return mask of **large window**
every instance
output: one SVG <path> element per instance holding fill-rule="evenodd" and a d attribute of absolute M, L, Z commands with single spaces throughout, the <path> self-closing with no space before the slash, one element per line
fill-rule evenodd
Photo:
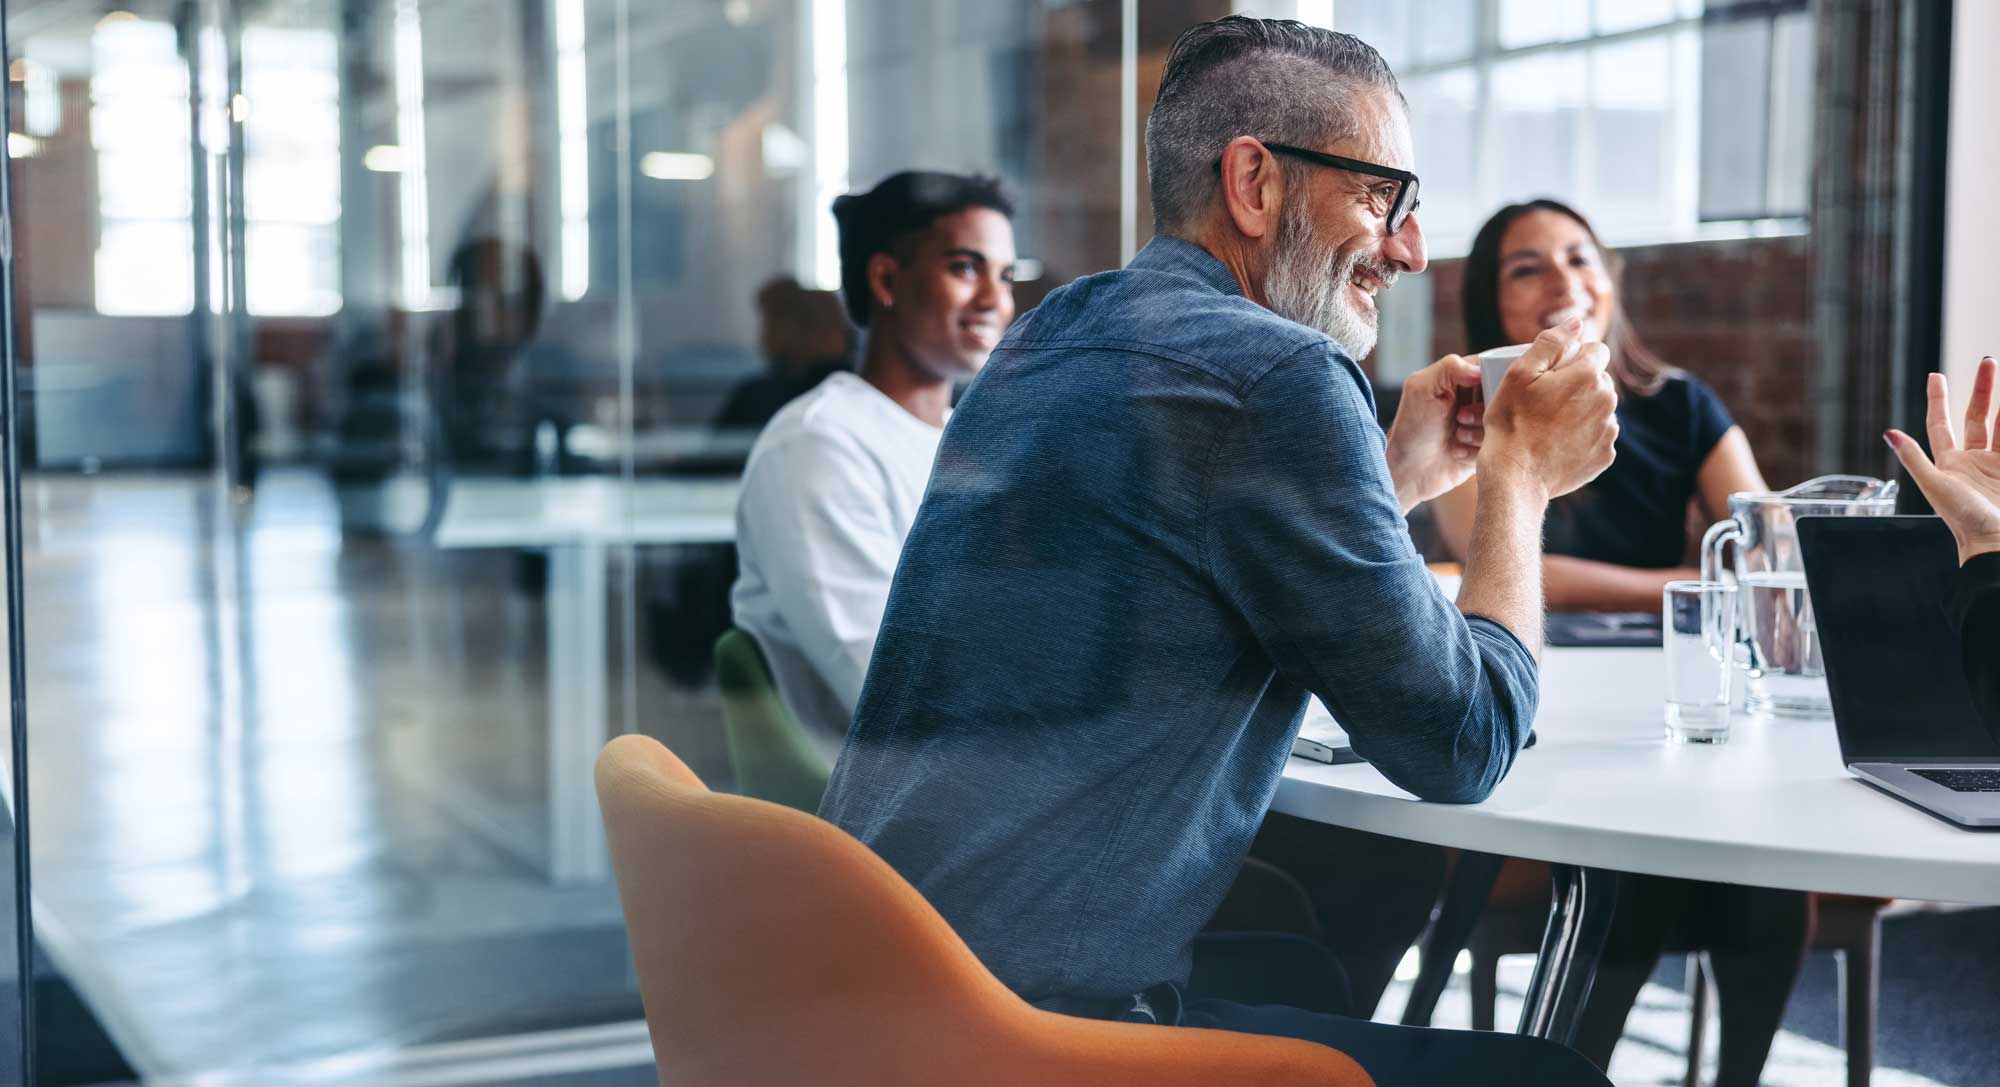
<path fill-rule="evenodd" d="M 257 316 L 321 316 L 339 310 L 337 223 L 340 217 L 339 117 L 335 38 L 326 30 L 254 26 L 243 31 L 242 93 L 202 104 L 202 145 L 211 150 L 228 146 L 222 126 L 237 122 L 244 128 L 245 303 Z M 95 304 L 100 314 L 124 316 L 186 314 L 195 303 L 189 68 L 173 25 L 116 11 L 100 20 L 91 36 L 91 133 L 97 160 L 99 239 L 95 263 Z M 201 45 L 207 71 L 228 65 L 219 33 L 210 32 Z M 219 269 L 223 231 L 210 231 L 211 270 Z M 218 297 L 228 286 L 217 279 L 210 287 Z"/>
<path fill-rule="evenodd" d="M 98 166 L 99 240 L 95 260 L 95 308 L 108 315 L 168 315 L 189 313 L 194 297 L 188 71 L 171 25 L 116 12 L 102 18 L 91 36 L 90 125 Z"/>
<path fill-rule="evenodd" d="M 310 28 L 252 27 L 243 30 L 243 103 L 237 107 L 244 122 L 247 310 L 258 316 L 313 316 L 330 314 L 340 309 L 338 231 L 341 208 L 339 90 L 336 74 L 336 39 L 330 31 Z"/>
<path fill-rule="evenodd" d="M 1740 4 L 1705 0 L 1344 0 L 1335 6 L 1335 25 L 1376 45 L 1399 74 L 1410 105 L 1426 192 L 1424 223 L 1434 256 L 1465 253 L 1480 222 L 1500 204 L 1546 194 L 1583 206 L 1612 245 L 1762 231 L 1764 221 L 1802 218 L 1807 190 L 1812 25 L 1805 4 Z"/>

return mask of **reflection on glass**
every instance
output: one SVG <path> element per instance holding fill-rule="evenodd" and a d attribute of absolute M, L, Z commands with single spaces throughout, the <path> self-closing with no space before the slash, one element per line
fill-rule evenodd
<path fill-rule="evenodd" d="M 802 219 L 812 224 L 809 242 L 805 245 L 812 286 L 829 289 L 839 285 L 838 238 L 829 209 L 834 198 L 849 190 L 849 123 L 848 14 L 846 0 L 810 0 L 807 30 L 810 52 L 812 187 Z"/>
<path fill-rule="evenodd" d="M 394 129 L 397 141 L 398 210 L 400 217 L 400 297 L 403 305 L 414 312 L 431 308 L 431 239 L 429 225 L 428 149 L 426 135 L 424 50 L 420 8 L 416 0 L 397 0 L 393 18 Z"/>
<path fill-rule="evenodd" d="M 586 68 L 586 21 L 583 0 L 554 0 L 554 20 L 561 231 L 560 258 L 562 296 L 567 302 L 581 300 L 590 285 L 590 237 L 589 110 Z"/>
<path fill-rule="evenodd" d="M 27 577 L 40 897 L 50 954 L 138 1072 L 163 1078 L 235 1073 L 235 1082 L 390 1081 L 368 1069 L 430 1065 L 465 1039 L 550 1030 L 600 1065 L 648 1060 L 614 892 L 604 876 L 588 762 L 610 733 L 648 730 L 720 786 L 730 782 L 711 652 L 728 623 L 736 481 L 757 426 L 802 386 L 851 361 L 857 340 L 837 300 L 832 196 L 897 170 L 926 165 L 1001 175 L 1019 196 L 1018 242 L 1041 276 L 1019 299 L 1115 262 L 1119 227 L 1116 88 L 1120 75 L 1118 6 L 810 0 L 278 1 L 253 5 L 46 5 L 14 20 L 17 184 L 37 210 L 20 228 L 18 373 L 27 392 Z M 1157 52 L 1180 27 L 1158 14 L 1141 37 Z"/>
<path fill-rule="evenodd" d="M 274 316 L 323 316 L 337 312 L 341 304 L 339 283 L 340 145 L 335 35 L 325 28 L 250 26 L 243 31 L 243 137 L 245 160 L 247 307 L 251 314 Z"/>
<path fill-rule="evenodd" d="M 96 257 L 96 309 L 108 315 L 186 314 L 194 304 L 190 185 L 188 73 L 172 25 L 117 12 L 100 19 L 90 34 L 90 134 L 97 153 L 97 183 L 101 238 Z"/>

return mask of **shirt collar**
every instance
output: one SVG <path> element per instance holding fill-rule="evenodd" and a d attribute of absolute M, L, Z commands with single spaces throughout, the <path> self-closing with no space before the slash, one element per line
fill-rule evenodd
<path fill-rule="evenodd" d="M 1134 269 L 1164 272 L 1193 278 L 1226 295 L 1243 296 L 1243 292 L 1233 273 L 1218 259 L 1200 246 L 1184 239 L 1167 236 L 1154 236 L 1127 266 Z"/>

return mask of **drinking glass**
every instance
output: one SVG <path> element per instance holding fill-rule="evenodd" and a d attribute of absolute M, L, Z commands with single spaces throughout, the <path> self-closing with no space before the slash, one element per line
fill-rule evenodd
<path fill-rule="evenodd" d="M 1663 642 L 1666 670 L 1664 719 L 1668 739 L 1690 744 L 1719 744 L 1727 741 L 1730 720 L 1732 659 L 1739 615 L 1736 586 L 1717 581 L 1670 581 L 1663 590 Z"/>

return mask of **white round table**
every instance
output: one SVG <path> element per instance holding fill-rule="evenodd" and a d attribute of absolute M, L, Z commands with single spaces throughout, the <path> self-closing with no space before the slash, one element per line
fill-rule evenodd
<path fill-rule="evenodd" d="M 740 480 L 667 477 L 626 480 L 614 475 L 528 478 L 459 477 L 452 480 L 434 542 L 438 548 L 547 548 L 550 560 L 546 600 L 548 700 L 546 861 L 551 879 L 559 883 L 602 881 L 609 876 L 609 861 L 590 768 L 598 750 L 617 729 L 609 728 L 608 569 L 610 549 L 622 545 L 702 544 L 733 541 Z M 470 791 L 459 791 L 450 802 L 464 818 L 504 828 L 500 841 L 533 841 L 533 826 L 521 827 L 510 808 L 485 803 Z"/>
<path fill-rule="evenodd" d="M 1555 904 L 1522 1023 L 1524 1032 L 1567 1039 L 1590 982 L 1618 871 L 1797 890 L 1978 903 L 2000 902 L 2000 834 L 1965 831 L 1870 787 L 1844 771 L 1832 722 L 1737 718 L 1724 746 L 1683 746 L 1666 741 L 1661 721 L 1663 661 L 1658 649 L 1552 649 L 1545 652 L 1536 745 L 1521 753 L 1506 780 L 1480 805 L 1421 803 L 1366 765 L 1330 766 L 1292 758 L 1274 800 L 1274 810 L 1316 821 L 1459 849 L 1548 861 L 1558 866 Z"/>

